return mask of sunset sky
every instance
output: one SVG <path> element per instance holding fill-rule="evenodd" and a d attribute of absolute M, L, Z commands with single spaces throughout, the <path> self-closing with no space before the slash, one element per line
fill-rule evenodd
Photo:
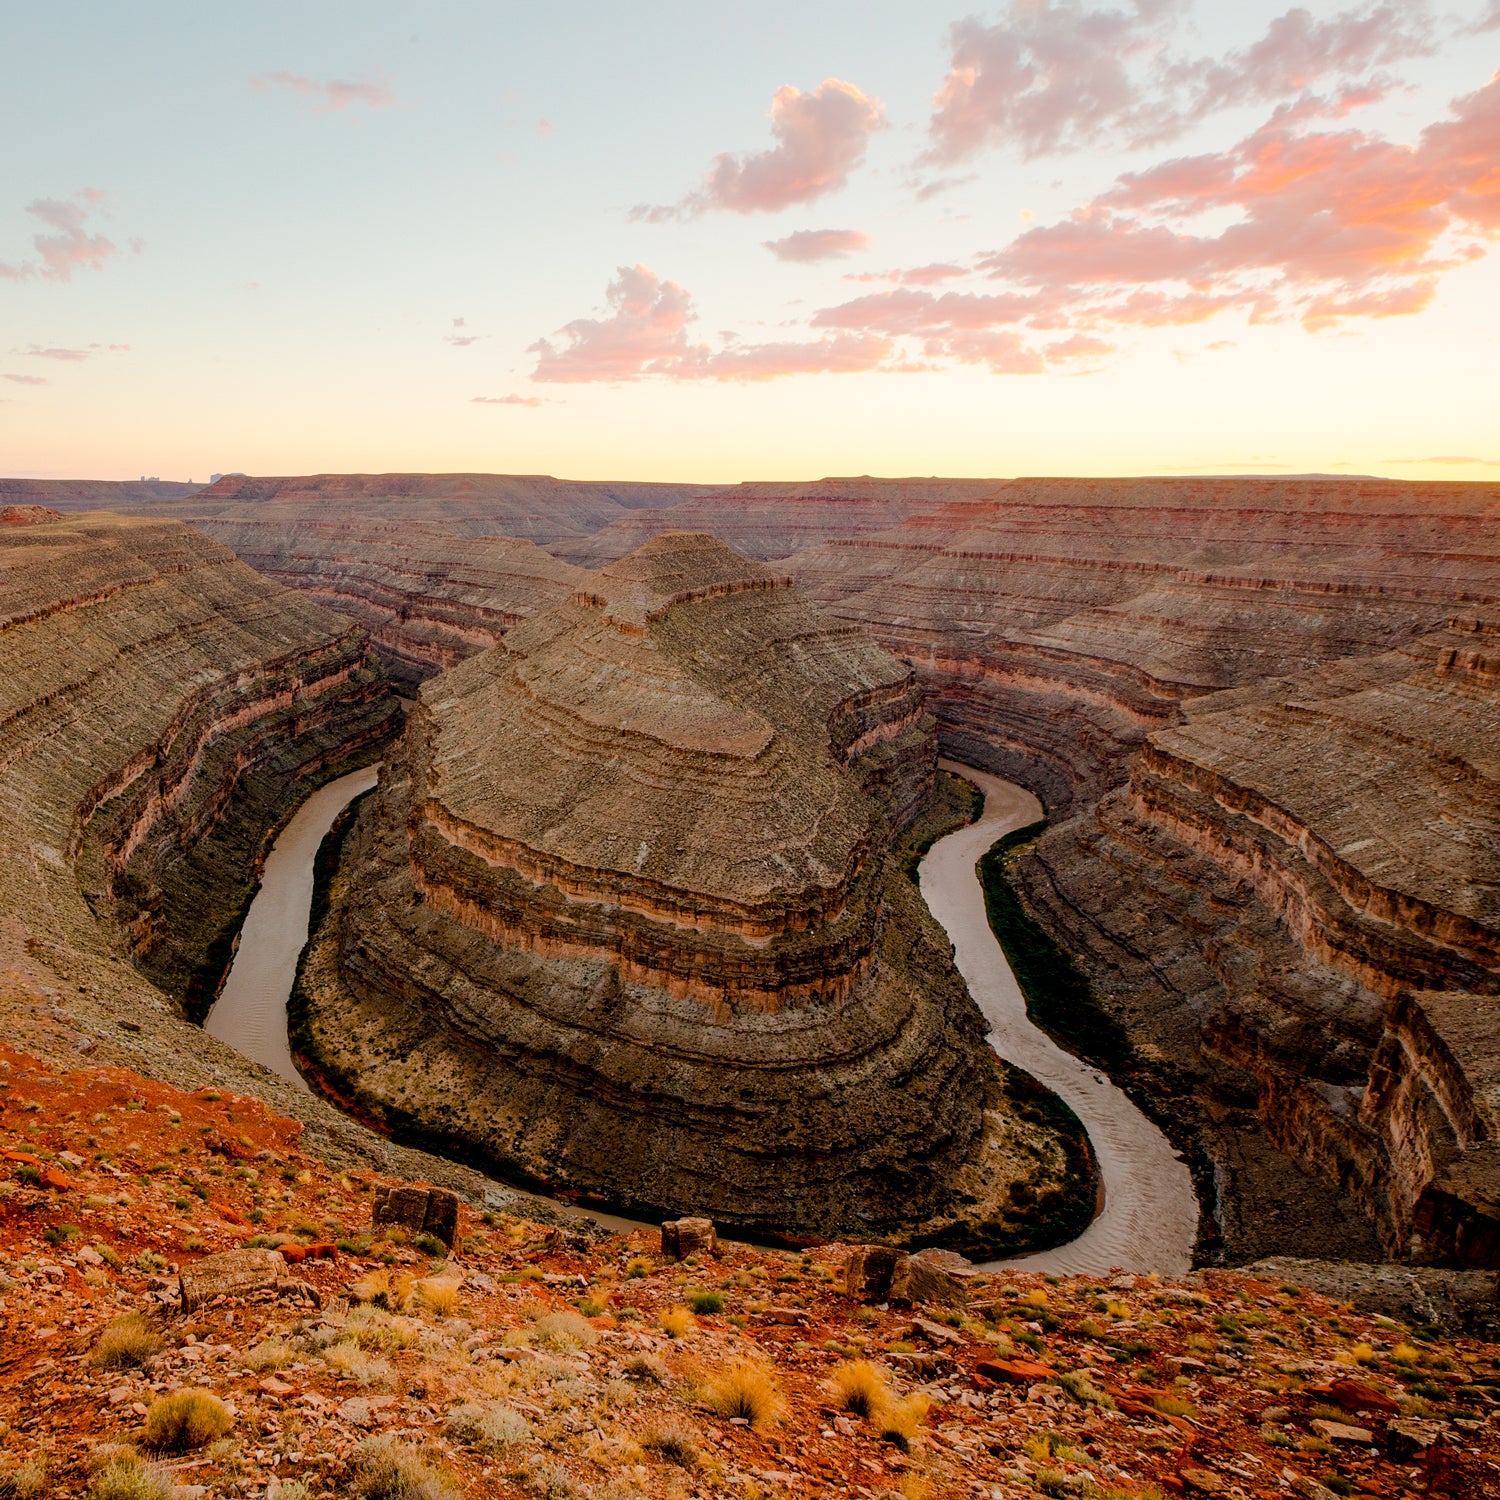
<path fill-rule="evenodd" d="M 0 475 L 206 480 L 211 471 L 487 471 L 712 481 L 857 473 L 972 475 L 1318 471 L 1500 480 L 1500 0 L 1358 5 L 1027 0 L 975 8 L 869 0 L 755 4 L 266 3 L 145 3 L 0 4 L 6 83 L 0 108 Z"/>

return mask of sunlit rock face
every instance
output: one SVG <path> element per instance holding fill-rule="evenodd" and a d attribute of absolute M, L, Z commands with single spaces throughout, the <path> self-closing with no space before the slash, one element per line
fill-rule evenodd
<path fill-rule="evenodd" d="M 920 1219 L 951 1194 L 951 1177 L 980 1138 L 988 1069 L 982 1022 L 912 884 L 891 869 L 885 848 L 931 791 L 936 745 L 912 673 L 858 632 L 810 610 L 784 578 L 702 535 L 666 534 L 604 571 L 568 602 L 511 630 L 504 644 L 425 684 L 402 745 L 348 843 L 331 913 L 303 971 L 308 1039 L 323 1068 L 370 1106 L 532 1176 L 642 1210 L 700 1209 L 723 1222 L 795 1233 L 867 1232 Z"/>

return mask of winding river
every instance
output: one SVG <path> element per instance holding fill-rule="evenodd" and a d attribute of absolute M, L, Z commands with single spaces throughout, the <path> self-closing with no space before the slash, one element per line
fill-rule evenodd
<path fill-rule="evenodd" d="M 1041 817 L 1040 803 L 1024 789 L 969 767 L 945 761 L 943 767 L 975 783 L 986 795 L 980 820 L 936 842 L 919 868 L 922 894 L 954 944 L 957 965 L 991 1028 L 989 1040 L 999 1054 L 1053 1089 L 1074 1109 L 1088 1132 L 1104 1183 L 1104 1207 L 1085 1232 L 1066 1246 L 1002 1263 L 1050 1272 L 1103 1274 L 1116 1267 L 1178 1276 L 1188 1270 L 1199 1215 L 1189 1171 L 1164 1136 L 1108 1079 L 1058 1046 L 1027 1019 L 1023 996 L 988 922 L 975 863 L 1000 837 Z M 229 976 L 205 1024 L 209 1033 L 304 1089 L 306 1085 L 291 1060 L 285 1011 L 301 952 L 307 941 L 316 852 L 342 808 L 377 781 L 376 766 L 331 781 L 312 795 L 282 831 L 266 861 L 262 883 L 249 909 Z"/>
<path fill-rule="evenodd" d="M 1096 1157 L 1104 1186 L 1104 1208 L 1080 1237 L 1055 1249 L 996 1264 L 1056 1273 L 1103 1274 L 1114 1268 L 1176 1276 L 1189 1271 L 1199 1214 L 1190 1171 L 1160 1130 L 1107 1077 L 1059 1047 L 1028 1019 L 1023 995 L 989 923 L 975 864 L 1004 835 L 1042 818 L 1039 800 L 1019 786 L 958 763 L 943 761 L 942 767 L 976 784 L 986 795 L 981 819 L 937 841 L 920 864 L 921 894 L 954 943 L 956 964 L 991 1028 L 989 1042 L 1003 1058 L 1027 1071 L 1065 1100 L 1084 1124 Z"/>
<path fill-rule="evenodd" d="M 370 766 L 331 781 L 312 794 L 283 829 L 267 858 L 260 887 L 249 908 L 229 975 L 204 1024 L 207 1032 L 306 1091 L 308 1087 L 293 1063 L 289 1046 L 286 1007 L 295 978 L 297 963 L 308 939 L 315 856 L 320 845 L 340 812 L 353 798 L 377 784 L 378 766 Z"/>

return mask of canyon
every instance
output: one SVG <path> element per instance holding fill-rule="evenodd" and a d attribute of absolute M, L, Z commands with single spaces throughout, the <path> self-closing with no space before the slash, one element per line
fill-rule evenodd
<path fill-rule="evenodd" d="M 294 1043 L 320 1085 L 376 1117 L 523 1178 L 646 1217 L 685 1205 L 741 1232 L 887 1234 L 1002 1250 L 1068 1186 L 1069 1154 L 1054 1128 L 1031 1121 L 1009 1072 L 989 1056 L 984 1024 L 893 847 L 934 804 L 937 745 L 913 673 L 854 628 L 812 610 L 786 577 L 701 534 L 667 531 L 593 575 L 563 603 L 535 613 L 493 646 L 424 685 L 372 798 L 346 833 L 326 917 L 310 944 L 292 1004 Z"/>
<path fill-rule="evenodd" d="M 387 1142 L 203 1033 L 200 1024 L 228 964 L 268 843 L 304 797 L 325 781 L 377 758 L 400 726 L 400 710 L 358 624 L 266 579 L 220 545 L 176 522 L 101 513 L 68 514 L 18 497 L 0 526 L 0 1024 L 53 1064 L 112 1063 L 188 1088 L 221 1087 L 258 1095 L 297 1117 L 332 1162 L 426 1175 L 480 1195 L 496 1188 L 470 1171 Z"/>
<path fill-rule="evenodd" d="M 264 481 L 235 476 L 196 494 L 109 500 L 141 516 L 178 518 L 219 539 L 270 580 L 358 625 L 393 680 L 417 705 L 382 798 L 348 837 L 348 853 L 409 900 L 400 854 L 403 839 L 459 864 L 488 858 L 449 842 L 437 800 L 417 795 L 431 769 L 414 735 L 453 680 L 468 693 L 494 692 L 498 663 L 537 650 L 544 621 L 611 610 L 625 580 L 593 582 L 673 527 L 712 534 L 796 585 L 824 617 L 875 641 L 905 665 L 942 754 L 1030 788 L 1049 820 L 1005 852 L 1004 873 L 1027 914 L 1072 957 L 1088 987 L 1077 1014 L 1039 1018 L 1123 1086 L 1193 1160 L 1206 1215 L 1199 1257 L 1242 1263 L 1270 1253 L 1492 1267 L 1500 1260 L 1500 998 L 1496 889 L 1496 641 L 1500 626 L 1500 486 L 1332 478 L 948 481 L 840 479 L 793 485 L 588 487 L 526 476 L 334 476 Z M 695 928 L 685 971 L 648 946 L 629 954 L 676 1005 L 743 1004 L 755 988 L 754 965 L 708 983 L 703 951 L 737 934 Z M 129 878 L 103 881 L 94 855 L 78 866 L 166 983 L 191 968 L 132 906 Z M 626 624 L 671 631 L 674 605 L 656 621 L 645 590 Z M 517 907 L 523 927 L 578 916 L 560 894 L 558 912 Z M 624 952 L 619 932 L 588 934 L 589 954 Z M 16 492 L 9 503 L 69 509 L 69 498 Z M 371 983 L 393 954 L 362 938 Z M 462 706 L 435 713 L 446 734 L 458 734 Z M 586 961 L 555 953 L 532 955 L 540 966 Z M 541 865 L 504 878 L 546 884 Z"/>

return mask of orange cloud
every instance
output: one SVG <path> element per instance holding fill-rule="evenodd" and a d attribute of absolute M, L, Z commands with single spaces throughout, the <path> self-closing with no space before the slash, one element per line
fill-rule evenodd
<path fill-rule="evenodd" d="M 847 373 L 880 368 L 895 349 L 890 340 L 874 334 L 842 332 L 811 341 L 753 344 L 730 340 L 719 350 L 689 340 L 688 327 L 695 317 L 688 292 L 675 282 L 664 281 L 646 266 L 620 267 L 606 294 L 606 316 L 573 320 L 560 330 L 566 341 L 561 348 L 543 338 L 530 347 L 538 357 L 532 379 L 545 382 L 629 381 L 647 377 L 755 381 L 806 373 Z"/>
<path fill-rule="evenodd" d="M 812 202 L 844 186 L 864 157 L 870 136 L 884 125 L 884 106 L 852 84 L 830 77 L 809 94 L 789 85 L 778 89 L 771 104 L 771 130 L 777 144 L 769 150 L 749 155 L 719 154 L 701 186 L 674 205 L 636 207 L 630 218 L 655 222 L 695 216 L 709 210 L 726 210 L 744 214 L 779 211 L 794 204 Z"/>

